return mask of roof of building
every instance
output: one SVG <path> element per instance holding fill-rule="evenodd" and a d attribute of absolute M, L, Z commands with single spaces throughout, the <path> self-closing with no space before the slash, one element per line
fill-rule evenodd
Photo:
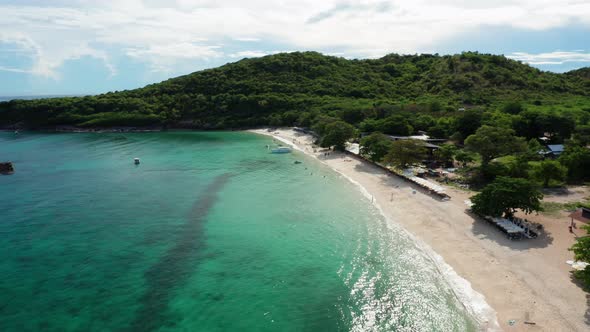
<path fill-rule="evenodd" d="M 419 136 L 403 136 L 385 135 L 387 136 L 391 139 L 395 141 L 398 140 L 405 140 L 412 139 L 421 141 L 426 148 L 435 149 L 441 148 L 440 147 L 440 146 L 430 143 L 431 139 L 427 138 L 429 137 L 425 135 Z M 441 141 L 436 139 L 435 139 L 431 141 Z"/>
<path fill-rule="evenodd" d="M 586 223 L 590 223 L 590 209 L 586 208 L 580 208 L 570 214 L 569 217 L 576 220 Z"/>
<path fill-rule="evenodd" d="M 431 143 L 425 142 L 424 145 L 427 148 L 435 149 L 439 149 L 441 147 L 437 145 Z"/>
<path fill-rule="evenodd" d="M 562 144 L 557 144 L 553 145 L 547 145 L 547 148 L 553 153 L 560 153 L 564 151 L 564 145 Z"/>

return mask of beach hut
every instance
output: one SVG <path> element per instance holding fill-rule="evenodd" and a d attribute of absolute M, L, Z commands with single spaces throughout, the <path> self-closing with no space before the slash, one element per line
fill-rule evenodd
<path fill-rule="evenodd" d="M 570 214 L 568 215 L 570 216 L 572 225 L 573 225 L 575 219 L 576 220 L 582 222 L 586 224 L 590 224 L 590 209 L 588 208 L 583 207 L 576 210 Z"/>

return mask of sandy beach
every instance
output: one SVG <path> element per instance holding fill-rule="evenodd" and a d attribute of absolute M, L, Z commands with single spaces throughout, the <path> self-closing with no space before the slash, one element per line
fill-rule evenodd
<path fill-rule="evenodd" d="M 589 297 L 571 278 L 569 268 L 565 261 L 572 258 L 573 254 L 567 250 L 575 241 L 575 236 L 567 230 L 568 220 L 563 213 L 555 217 L 528 215 L 527 219 L 542 222 L 547 233 L 536 239 L 512 242 L 496 229 L 469 214 L 464 201 L 473 194 L 446 186 L 447 194 L 452 198 L 448 201 L 442 201 L 420 190 L 401 178 L 390 175 L 369 163 L 353 158 L 342 153 L 332 152 L 327 156 L 321 151 L 314 152 L 313 137 L 288 129 L 280 129 L 272 132 L 265 130 L 251 130 L 257 133 L 272 136 L 317 159 L 364 188 L 389 221 L 398 224 L 436 253 L 432 259 L 441 259 L 440 267 L 452 266 L 451 274 L 456 273 L 462 278 L 457 283 L 469 283 L 473 292 L 457 290 L 457 295 L 466 305 L 468 309 L 486 318 L 482 324 L 486 330 L 523 331 L 590 331 Z"/>

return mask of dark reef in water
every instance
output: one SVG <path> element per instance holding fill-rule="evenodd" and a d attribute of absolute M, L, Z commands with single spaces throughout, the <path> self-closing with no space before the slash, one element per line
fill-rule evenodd
<path fill-rule="evenodd" d="M 186 222 L 175 245 L 166 252 L 145 274 L 146 285 L 147 289 L 139 300 L 140 307 L 130 328 L 131 331 L 153 331 L 166 324 L 167 309 L 168 303 L 174 291 L 180 284 L 188 279 L 194 270 L 194 265 L 189 263 L 206 246 L 203 231 L 203 225 L 210 210 L 214 205 L 217 199 L 217 194 L 224 186 L 232 175 L 227 173 L 217 177 L 204 191 L 202 197 L 194 203 Z"/>

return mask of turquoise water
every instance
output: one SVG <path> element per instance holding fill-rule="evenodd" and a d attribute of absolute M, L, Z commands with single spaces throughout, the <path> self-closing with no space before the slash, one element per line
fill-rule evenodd
<path fill-rule="evenodd" d="M 0 178 L 0 331 L 402 331 L 475 331 L 475 325 L 435 266 L 404 233 L 389 225 L 354 185 L 312 159 L 298 153 L 283 155 L 269 154 L 265 147 L 273 139 L 248 133 L 206 133 L 190 132 L 103 134 L 49 134 L 0 132 L 0 160 L 13 160 L 16 173 Z M 141 157 L 141 165 L 133 165 L 132 157 Z"/>

